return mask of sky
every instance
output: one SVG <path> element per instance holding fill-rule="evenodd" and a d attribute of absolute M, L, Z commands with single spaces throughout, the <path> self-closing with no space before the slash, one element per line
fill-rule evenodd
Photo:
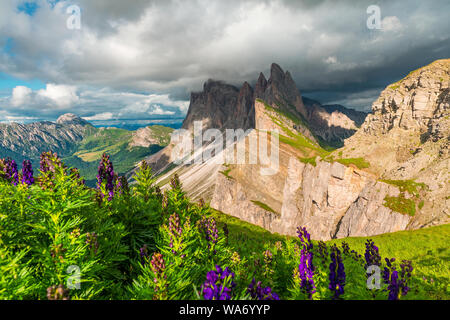
<path fill-rule="evenodd" d="M 318 100 L 324 104 L 337 103 L 360 110 L 370 110 L 372 103 L 386 86 L 402 78 L 411 71 L 438 59 L 450 57 L 450 0 L 425 1 L 421 0 L 388 1 L 274 0 L 221 1 L 207 0 L 192 1 L 108 0 L 41 0 L 31 1 L 9 0 L 0 2 L 0 121 L 26 122 L 40 119 L 53 120 L 63 113 L 72 112 L 89 120 L 179 118 L 186 114 L 189 105 L 190 91 L 200 91 L 207 79 L 223 80 L 239 87 L 245 80 L 253 85 L 261 71 L 268 77 L 271 63 L 276 62 L 285 70 L 289 70 L 303 95 Z M 373 6 L 379 9 L 378 21 Z"/>

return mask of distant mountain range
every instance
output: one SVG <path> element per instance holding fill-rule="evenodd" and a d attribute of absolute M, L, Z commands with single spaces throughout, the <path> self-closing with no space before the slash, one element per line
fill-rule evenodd
<path fill-rule="evenodd" d="M 13 123 L 9 124 L 0 124 L 0 159 L 9 157 L 19 162 L 29 158 L 35 166 L 39 165 L 39 158 L 41 153 L 50 150 L 62 157 L 67 165 L 77 167 L 87 180 L 88 185 L 94 186 L 98 162 L 104 152 L 109 154 L 115 165 L 115 169 L 118 174 L 123 174 L 132 169 L 139 160 L 160 150 L 169 143 L 172 128 L 156 125 L 146 127 L 133 131 L 117 128 L 97 128 L 81 118 L 73 114 L 64 114 L 58 118 L 56 122 L 45 121 L 26 124 Z"/>
<path fill-rule="evenodd" d="M 217 128 L 223 132 L 227 129 L 250 129 L 248 136 L 260 136 L 262 132 L 277 129 L 279 133 L 279 170 L 275 175 L 267 176 L 259 174 L 263 164 L 221 164 L 215 157 L 201 164 L 175 164 L 172 153 L 174 147 L 172 143 L 147 159 L 159 176 L 158 182 L 164 189 L 173 174 L 177 174 L 189 196 L 195 199 L 204 198 L 215 209 L 279 233 L 295 235 L 297 226 L 306 226 L 314 239 L 326 239 L 353 236 L 366 236 L 445 223 L 450 222 L 449 201 L 449 117 L 450 113 L 449 76 L 450 59 L 438 61 L 412 72 L 405 78 L 387 87 L 373 105 L 369 115 L 339 106 L 324 106 L 313 100 L 302 97 L 289 72 L 285 72 L 276 64 L 272 65 L 269 80 L 261 73 L 253 89 L 246 81 L 240 89 L 220 81 L 207 80 L 202 92 L 192 93 L 189 109 L 183 124 L 183 129 L 192 130 L 194 121 L 203 120 L 204 129 Z M 259 152 L 246 148 L 247 159 Z M 249 143 L 244 139 L 231 146 L 228 151 L 234 150 L 239 143 Z M 337 151 L 330 147 L 342 145 Z"/>

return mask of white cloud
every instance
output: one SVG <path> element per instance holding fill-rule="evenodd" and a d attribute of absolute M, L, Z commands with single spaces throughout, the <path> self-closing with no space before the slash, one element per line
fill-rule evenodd
<path fill-rule="evenodd" d="M 77 89 L 75 86 L 61 85 L 51 84 L 47 84 L 45 89 L 42 89 L 37 92 L 37 97 L 42 97 L 49 100 L 54 106 L 59 108 L 66 109 L 72 106 L 78 102 L 79 98 L 77 94 Z"/>
<path fill-rule="evenodd" d="M 171 107 L 187 113 L 189 92 L 201 90 L 203 82 L 210 78 L 227 81 L 237 85 L 245 81 L 255 81 L 260 71 L 266 74 L 271 63 L 276 62 L 291 72 L 300 90 L 328 90 L 334 92 L 339 88 L 355 88 L 355 91 L 376 87 L 415 68 L 448 54 L 450 48 L 448 35 L 441 30 L 448 30 L 449 0 L 438 0 L 432 5 L 422 0 L 411 0 L 406 6 L 403 2 L 387 1 L 382 4 L 382 30 L 368 30 L 365 23 L 367 7 L 372 0 L 350 1 L 316 0 L 312 1 L 264 0 L 197 1 L 187 2 L 134 0 L 132 6 L 122 0 L 76 0 L 81 8 L 82 30 L 70 30 L 66 28 L 67 15 L 65 8 L 74 1 L 62 0 L 52 6 L 47 0 L 38 0 L 39 7 L 33 16 L 17 11 L 20 0 L 10 1 L 0 1 L 0 72 L 24 79 L 38 79 L 45 83 L 77 87 L 77 91 L 48 87 L 39 95 L 42 99 L 30 112 L 50 114 L 56 108 L 62 109 L 78 106 L 73 112 L 90 116 L 107 112 L 118 114 L 122 111 L 148 112 L 156 104 L 178 115 Z M 29 105 L 38 100 L 35 92 L 29 97 L 31 101 L 14 100 L 18 107 Z M 13 40 L 10 54 L 2 52 L 2 47 L 8 38 Z M 95 88 L 110 88 L 97 93 Z"/>
<path fill-rule="evenodd" d="M 333 64 L 337 63 L 337 58 L 334 56 L 328 56 L 330 57 L 326 58 L 324 62 L 328 64 Z"/>
<path fill-rule="evenodd" d="M 109 120 L 114 118 L 114 114 L 110 112 L 105 112 L 103 113 L 97 114 L 93 116 L 88 117 L 84 117 L 82 118 L 88 121 L 95 120 Z"/>
<path fill-rule="evenodd" d="M 153 115 L 172 115 L 175 113 L 172 111 L 164 110 L 158 105 L 154 105 L 152 110 L 148 112 L 148 114 Z"/>
<path fill-rule="evenodd" d="M 19 106 L 23 105 L 29 102 L 32 91 L 30 88 L 23 86 L 17 86 L 12 90 L 11 104 L 16 107 Z"/>
<path fill-rule="evenodd" d="M 382 26 L 382 31 L 387 32 L 385 31 L 396 32 L 402 30 L 403 26 L 398 17 L 394 16 L 388 16 L 384 18 L 383 19 L 381 24 Z"/>

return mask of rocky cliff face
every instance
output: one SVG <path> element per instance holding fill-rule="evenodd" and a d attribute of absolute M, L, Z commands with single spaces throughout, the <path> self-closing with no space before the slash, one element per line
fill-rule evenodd
<path fill-rule="evenodd" d="M 376 181 L 373 176 L 365 172 L 334 162 L 317 161 L 316 166 L 300 162 L 296 157 L 292 156 L 284 160 L 282 171 L 268 183 L 260 181 L 255 168 L 252 169 L 252 182 L 243 178 L 242 168 L 236 168 L 229 173 L 232 179 L 219 175 L 211 201 L 211 206 L 236 217 L 261 226 L 270 231 L 295 236 L 297 226 L 305 226 L 311 234 L 314 239 L 323 240 L 353 236 L 364 236 L 404 230 L 410 221 L 410 217 L 396 212 L 382 205 L 386 196 L 396 196 L 400 193 L 398 189 L 388 184 Z M 268 190 L 262 190 L 254 186 L 266 185 Z M 261 202 L 273 210 L 260 206 Z"/>
<path fill-rule="evenodd" d="M 367 113 L 346 108 L 340 105 L 322 105 L 317 101 L 302 97 L 307 110 L 307 119 L 314 134 L 331 145 L 338 147 L 343 146 L 344 140 L 348 138 L 354 134 L 362 124 L 368 114 Z"/>
<path fill-rule="evenodd" d="M 414 228 L 448 222 L 450 217 L 448 191 L 450 178 L 449 174 L 450 116 L 450 96 L 449 92 L 450 74 L 450 59 L 436 61 L 426 66 L 412 72 L 403 79 L 387 87 L 373 104 L 372 108 L 373 113 L 369 115 L 359 131 L 345 142 L 345 147 L 340 150 L 345 157 L 363 157 L 371 163 L 371 170 L 383 179 L 398 180 L 413 180 L 426 184 L 429 188 L 423 206 L 420 210 L 420 215 L 414 216 L 409 227 Z"/>
<path fill-rule="evenodd" d="M 234 86 L 218 81 L 208 80 L 204 85 L 203 92 L 191 93 L 190 106 L 188 112 L 183 124 L 183 129 L 192 129 L 194 121 L 203 121 L 204 128 L 230 128 L 228 129 L 239 128 L 246 129 L 254 127 L 253 90 L 248 83 L 244 83 L 240 90 Z"/>
<path fill-rule="evenodd" d="M 159 183 L 163 186 L 175 172 L 179 175 L 185 189 L 193 198 L 204 198 L 209 201 L 212 207 L 275 232 L 294 235 L 297 226 L 306 226 L 313 238 L 322 240 L 352 236 L 367 236 L 448 222 L 448 163 L 448 111 L 449 107 L 448 82 L 448 59 L 435 63 L 410 74 L 407 78 L 387 88 L 373 106 L 373 114 L 364 119 L 366 115 L 348 111 L 337 106 L 325 106 L 300 103 L 298 90 L 282 88 L 291 82 L 289 74 L 282 72 L 281 68 L 273 65 L 269 81 L 261 74 L 253 91 L 253 108 L 247 109 L 231 110 L 230 114 L 254 114 L 254 128 L 244 140 L 236 143 L 247 143 L 252 136 L 260 137 L 267 130 L 278 130 L 280 134 L 279 149 L 279 168 L 275 175 L 260 175 L 262 164 L 222 164 L 214 158 L 198 165 L 167 166 L 164 174 L 160 176 Z M 346 130 L 357 130 L 356 134 L 346 140 L 345 146 L 330 154 L 320 148 L 315 137 L 320 136 L 336 137 L 340 136 L 333 123 Z M 335 161 L 344 158 L 348 160 L 361 157 L 371 162 L 369 168 L 360 169 L 350 161 Z M 209 97 L 206 89 L 201 96 L 201 107 L 208 105 L 207 101 L 226 101 L 225 97 Z M 229 121 L 224 112 L 218 112 L 221 120 L 213 119 L 214 124 L 237 123 Z M 231 100 L 237 109 L 237 89 L 229 89 Z M 170 147 L 154 157 L 169 159 Z M 246 159 L 259 152 L 246 147 Z M 213 103 L 203 110 L 214 110 Z M 194 110 L 190 114 L 205 114 Z M 226 110 L 222 103 L 219 109 Z"/>
<path fill-rule="evenodd" d="M 10 123 L 12 124 L 0 124 L 0 157 L 10 157 L 20 161 L 24 159 L 38 159 L 42 152 L 50 150 L 62 155 L 69 154 L 73 149 L 76 143 L 82 140 L 84 136 L 95 130 L 88 122 L 72 114 L 66 114 L 58 118 L 56 122 L 51 122 L 47 121 L 28 124 Z"/>

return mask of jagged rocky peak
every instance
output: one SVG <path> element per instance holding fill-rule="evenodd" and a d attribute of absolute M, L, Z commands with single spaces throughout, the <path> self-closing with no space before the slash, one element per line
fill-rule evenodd
<path fill-rule="evenodd" d="M 203 121 L 204 126 L 208 128 L 222 128 L 230 119 L 230 115 L 236 107 L 239 93 L 239 89 L 232 85 L 210 79 L 204 83 L 203 90 L 204 91 L 191 93 L 190 104 L 187 115 L 183 123 L 183 128 L 190 129 L 193 127 L 194 121 Z"/>
<path fill-rule="evenodd" d="M 72 113 L 67 113 L 62 115 L 56 120 L 57 125 L 58 124 L 71 124 L 86 125 L 90 123 L 85 120 Z"/>
<path fill-rule="evenodd" d="M 256 83 L 254 92 L 255 98 L 261 98 L 261 100 L 264 96 L 264 93 L 267 87 L 267 81 L 263 73 L 261 72 Z"/>
<path fill-rule="evenodd" d="M 289 71 L 284 72 L 282 68 L 277 63 L 272 63 L 270 73 L 270 77 L 266 82 L 263 74 L 260 74 L 255 91 L 255 97 L 263 100 L 274 107 L 278 107 L 282 106 L 294 109 L 306 118 L 307 112 L 302 100 L 300 92 L 290 74 Z"/>
<path fill-rule="evenodd" d="M 301 95 L 296 85 L 289 72 L 284 72 L 278 64 L 274 63 L 271 66 L 270 76 L 267 81 L 264 74 L 260 73 L 254 89 L 248 82 L 244 82 L 240 89 L 234 86 L 221 81 L 209 80 L 204 83 L 203 91 L 199 92 L 193 92 L 191 96 L 189 109 L 183 124 L 184 129 L 192 128 L 194 121 L 203 120 L 205 128 L 238 128 L 247 129 L 255 127 L 255 99 L 262 99 L 268 104 L 275 108 L 281 108 L 295 113 L 299 116 L 307 117 L 307 112 L 302 100 Z"/>

